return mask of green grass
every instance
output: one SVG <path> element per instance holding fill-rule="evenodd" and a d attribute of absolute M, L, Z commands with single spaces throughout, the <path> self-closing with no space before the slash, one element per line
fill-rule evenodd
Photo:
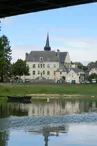
<path fill-rule="evenodd" d="M 97 85 L 95 84 L 88 84 L 90 85 L 84 84 L 39 84 L 41 83 L 34 84 L 36 83 L 32 84 L 30 83 L 28 84 L 0 84 L 0 96 L 3 97 L 1 96 L 16 95 L 14 96 L 19 95 L 34 94 L 62 94 L 60 95 L 65 94 L 74 94 L 89 95 L 97 95 Z"/>
<path fill-rule="evenodd" d="M 0 97 L 0 103 L 6 103 L 8 99 L 6 98 L 8 97 Z"/>

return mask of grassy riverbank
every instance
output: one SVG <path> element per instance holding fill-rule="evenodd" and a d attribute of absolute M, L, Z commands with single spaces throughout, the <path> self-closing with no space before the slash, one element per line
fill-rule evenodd
<path fill-rule="evenodd" d="M 36 94 L 58 94 L 63 95 L 61 94 L 74 95 L 78 94 L 81 95 L 97 95 L 97 85 L 95 84 L 88 84 L 90 85 L 86 84 L 33 84 L 30 83 L 26 84 L 0 84 L 0 94 L 1 98 L 3 96 L 14 95 L 16 96 L 21 95 Z"/>

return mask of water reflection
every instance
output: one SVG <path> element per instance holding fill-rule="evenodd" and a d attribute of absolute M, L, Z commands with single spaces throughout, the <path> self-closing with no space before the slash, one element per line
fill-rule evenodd
<path fill-rule="evenodd" d="M 37 130 L 33 129 L 33 128 L 25 132 L 30 133 L 30 136 L 31 134 L 33 138 L 33 135 L 42 135 L 44 138 L 44 146 L 48 146 L 49 137 L 56 136 L 60 136 L 60 133 L 67 133 L 69 129 L 69 126 L 65 125 L 67 126 L 55 126 L 51 127 L 51 126 L 46 127 L 48 126 L 42 127 L 40 130 L 40 128 Z M 7 130 L 5 131 L 0 131 L 0 146 L 7 146 L 8 144 L 9 138 L 9 134 Z M 21 133 L 21 142 L 23 140 L 24 142 L 22 135 L 23 137 L 23 132 L 19 132 Z"/>
<path fill-rule="evenodd" d="M 21 145 L 25 146 L 29 145 L 30 146 L 34 145 L 41 146 L 60 146 L 58 145 L 64 146 L 65 144 L 69 146 L 79 145 L 82 146 L 96 146 L 97 142 L 96 136 L 97 130 L 97 102 L 93 101 L 92 102 L 88 101 L 80 101 L 82 102 L 75 101 L 71 102 L 65 101 L 54 101 L 49 103 L 45 102 L 34 102 L 30 104 L 14 103 L 1 103 L 0 106 L 0 146 L 17 146 L 17 145 L 21 146 Z M 87 142 L 84 137 L 89 138 Z"/>
<path fill-rule="evenodd" d="M 8 138 L 9 136 L 7 131 L 0 131 L 0 146 L 7 146 Z"/>
<path fill-rule="evenodd" d="M 41 128 L 43 129 L 38 129 L 38 131 L 36 130 L 35 132 L 32 128 L 32 131 L 31 128 L 28 132 L 32 133 L 32 136 L 34 132 L 35 133 L 43 135 L 44 139 L 44 146 L 48 146 L 49 138 L 50 137 L 54 137 L 55 136 L 56 137 L 61 135 L 59 134 L 66 133 L 67 133 L 69 129 L 69 126 L 67 125 L 63 126 L 46 126 Z"/>
<path fill-rule="evenodd" d="M 58 127 L 44 127 L 43 130 L 43 134 L 44 138 L 45 146 L 48 146 L 48 141 L 49 139 L 48 140 L 49 136 L 58 136 L 60 136 L 58 135 L 62 132 L 63 133 L 67 133 L 68 131 L 69 126 L 60 126 Z"/>
<path fill-rule="evenodd" d="M 93 101 L 91 102 L 87 101 L 87 102 L 82 101 L 80 102 L 76 101 L 70 102 L 60 101 L 57 101 L 48 103 L 44 102 L 46 103 L 38 102 L 34 102 L 30 104 L 14 103 L 0 104 L 0 117 L 8 117 L 12 115 L 15 116 L 54 116 L 61 115 L 76 114 L 93 112 L 97 112 L 97 102 Z"/>

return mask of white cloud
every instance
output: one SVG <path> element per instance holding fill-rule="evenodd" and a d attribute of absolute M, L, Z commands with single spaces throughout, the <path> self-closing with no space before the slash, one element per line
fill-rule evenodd
<path fill-rule="evenodd" d="M 71 60 L 73 61 L 77 61 L 84 62 L 84 64 L 89 62 L 90 61 L 96 61 L 97 59 L 97 41 L 96 41 L 97 39 L 95 38 L 67 38 L 61 37 L 63 38 L 58 37 L 54 37 L 50 39 L 53 43 L 54 40 L 54 44 L 51 46 L 52 50 L 56 50 L 57 52 L 57 49 L 60 49 L 60 51 L 68 51 L 70 55 Z M 21 45 L 12 45 L 12 52 L 13 60 L 11 61 L 15 61 L 19 58 L 25 59 L 23 58 L 25 58 L 25 54 L 26 52 L 30 53 L 30 51 L 35 50 L 43 50 L 43 47 L 39 47 L 39 44 L 36 45 L 38 46 L 34 46 L 31 44 L 27 45 L 23 45 L 19 44 Z M 59 46 L 60 42 L 62 45 L 63 46 Z"/>
<path fill-rule="evenodd" d="M 4 18 L 0 19 L 1 21 L 1 23 L 6 24 L 7 24 L 7 25 L 12 23 L 12 18 L 8 17 L 9 18 Z"/>
<path fill-rule="evenodd" d="M 16 60 L 19 59 L 23 59 L 24 61 L 25 57 L 25 53 L 29 53 L 33 50 L 39 50 L 39 47 L 36 47 L 32 45 L 24 45 L 20 44 L 18 45 L 12 45 L 11 50 L 12 48 L 12 62 L 18 61 Z"/>

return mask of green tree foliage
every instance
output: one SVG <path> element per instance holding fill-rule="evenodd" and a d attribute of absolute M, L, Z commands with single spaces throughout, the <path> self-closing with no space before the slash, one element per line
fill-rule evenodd
<path fill-rule="evenodd" d="M 11 61 L 11 47 L 10 47 L 8 38 L 4 35 L 1 37 L 0 38 L 0 81 L 2 82 L 10 76 Z"/>
<path fill-rule="evenodd" d="M 96 79 L 97 82 L 97 74 L 94 73 L 88 76 L 88 80 L 91 81 L 92 79 Z"/>
<path fill-rule="evenodd" d="M 29 75 L 29 68 L 26 64 L 26 61 L 21 60 L 23 59 L 18 59 L 14 64 L 13 62 L 12 69 L 12 75 L 16 76 Z"/>
<path fill-rule="evenodd" d="M 79 62 L 78 64 L 78 68 L 83 69 L 83 64 Z"/>
<path fill-rule="evenodd" d="M 86 71 L 88 70 L 88 67 L 87 66 L 83 66 L 83 70 Z"/>
<path fill-rule="evenodd" d="M 81 68 L 79 69 L 83 69 L 83 64 L 79 62 L 73 62 L 71 61 L 72 66 L 73 64 L 77 66 L 75 67 Z"/>

